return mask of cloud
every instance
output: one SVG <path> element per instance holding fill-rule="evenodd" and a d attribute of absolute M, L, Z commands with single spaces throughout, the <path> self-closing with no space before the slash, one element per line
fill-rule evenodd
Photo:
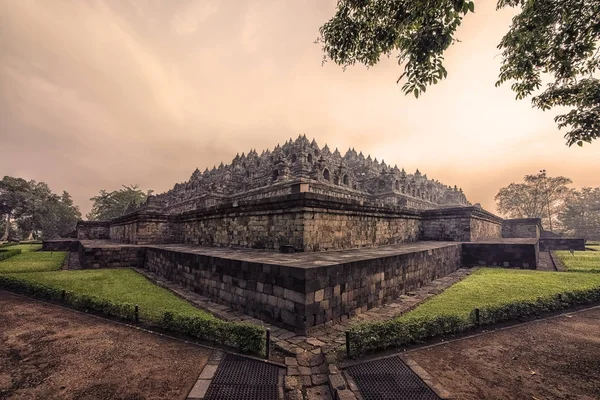
<path fill-rule="evenodd" d="M 579 150 L 566 148 L 550 114 L 532 110 L 529 101 L 516 102 L 508 87 L 494 88 L 500 61 L 495 47 L 510 22 L 511 12 L 496 13 L 492 3 L 483 4 L 460 28 L 461 43 L 454 45 L 446 58 L 449 77 L 417 100 L 403 95 L 396 80 L 402 71 L 393 57 L 368 70 L 358 65 L 345 71 L 331 63 L 321 66 L 321 48 L 313 43 L 320 25 L 334 14 L 336 1 L 313 0 L 300 2 L 282 1 L 88 1 L 54 2 L 40 1 L 0 1 L 0 141 L 3 150 L 0 172 L 48 182 L 55 191 L 68 190 L 86 213 L 91 205 L 88 200 L 100 189 L 115 190 L 123 184 L 136 184 L 161 192 L 190 177 L 191 171 L 230 161 L 238 153 L 265 149 L 303 133 L 342 151 L 350 147 L 414 172 L 416 168 L 438 180 L 463 187 L 470 200 L 492 209 L 494 193 L 503 182 L 518 179 L 541 168 L 573 178 L 576 184 L 598 185 L 597 149 L 591 145 Z"/>

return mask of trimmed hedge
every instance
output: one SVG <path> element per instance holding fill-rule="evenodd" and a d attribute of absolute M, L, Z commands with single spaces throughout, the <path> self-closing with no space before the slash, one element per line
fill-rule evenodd
<path fill-rule="evenodd" d="M 383 350 L 390 347 L 398 347 L 413 343 L 421 342 L 425 339 L 438 336 L 463 332 L 477 326 L 494 324 L 524 317 L 537 315 L 544 312 L 555 311 L 575 306 L 600 302 L 600 287 L 587 290 L 579 290 L 552 296 L 541 297 L 536 300 L 528 300 L 493 306 L 486 306 L 473 310 L 467 318 L 456 315 L 440 315 L 433 318 L 425 317 L 411 317 L 409 313 L 406 317 L 383 322 L 361 324 L 349 329 L 350 341 L 350 351 L 353 356 L 360 355 L 370 351 Z"/>
<path fill-rule="evenodd" d="M 0 261 L 5 260 L 14 256 L 21 254 L 22 250 L 20 249 L 12 249 L 6 250 L 0 249 Z"/>
<path fill-rule="evenodd" d="M 263 355 L 265 350 L 265 331 L 263 327 L 246 323 L 224 321 L 216 318 L 207 319 L 169 312 L 165 312 L 159 318 L 153 318 L 143 321 L 149 325 L 161 328 L 166 330 L 191 336 L 200 339 L 214 342 L 236 348 L 242 352 Z M 12 277 L 0 275 L 0 288 L 39 298 L 64 302 L 78 309 L 91 310 L 130 321 L 136 321 L 136 314 L 135 305 L 127 303 L 119 303 L 93 296 L 83 295 L 49 286 L 26 281 Z"/>

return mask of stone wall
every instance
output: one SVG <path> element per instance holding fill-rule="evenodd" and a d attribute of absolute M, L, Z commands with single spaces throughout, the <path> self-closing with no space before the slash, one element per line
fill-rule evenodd
<path fill-rule="evenodd" d="M 42 251 L 60 251 L 73 252 L 77 252 L 79 248 L 79 239 L 52 239 L 50 240 L 44 240 L 42 244 Z"/>
<path fill-rule="evenodd" d="M 110 238 L 110 221 L 79 221 L 76 226 L 77 236 L 78 239 L 89 240 L 106 239 Z"/>
<path fill-rule="evenodd" d="M 182 285 L 219 303 L 241 311 L 258 318 L 293 330 L 303 330 L 303 314 L 305 301 L 304 286 L 305 269 L 228 259 L 206 255 L 167 250 L 149 246 L 146 252 L 145 268 L 171 281 Z"/>
<path fill-rule="evenodd" d="M 585 239 L 581 238 L 566 238 L 563 237 L 559 238 L 540 238 L 539 243 L 539 247 L 540 251 L 565 250 L 576 250 L 581 251 L 585 250 Z"/>
<path fill-rule="evenodd" d="M 175 243 L 178 239 L 177 227 L 174 223 L 170 222 L 168 216 L 160 214 L 139 213 L 135 213 L 111 221 L 110 228 L 110 239 L 114 241 L 123 243 L 142 244 Z"/>
<path fill-rule="evenodd" d="M 466 267 L 477 266 L 496 266 L 508 268 L 533 269 L 537 268 L 539 253 L 538 240 L 532 239 L 530 240 L 508 242 L 474 242 L 462 244 L 462 255 L 461 264 Z"/>
<path fill-rule="evenodd" d="M 404 293 L 434 279 L 444 276 L 459 268 L 461 255 L 460 244 L 443 246 L 377 258 L 359 259 L 349 262 L 323 267 L 308 267 L 276 265 L 262 261 L 252 262 L 198 253 L 202 250 L 168 249 L 150 246 L 146 250 L 145 267 L 156 274 L 186 287 L 215 301 L 269 322 L 301 333 L 312 327 L 380 305 L 395 298 Z"/>
<path fill-rule="evenodd" d="M 461 244 L 452 245 L 380 258 L 355 261 L 332 266 L 306 269 L 306 306 L 304 311 L 305 325 L 308 328 L 333 320 L 338 321 L 342 318 L 381 305 L 429 282 L 457 270 L 460 266 L 461 252 Z"/>
<path fill-rule="evenodd" d="M 527 219 L 507 219 L 502 222 L 502 236 L 505 238 L 539 238 L 541 233 L 541 220 L 538 218 L 529 218 Z"/>
<path fill-rule="evenodd" d="M 314 251 L 344 249 L 360 247 L 368 247 L 417 241 L 420 233 L 420 218 L 416 215 L 409 213 L 388 214 L 375 212 L 362 212 L 354 210 L 334 210 L 322 208 L 314 208 L 304 212 L 304 226 L 303 249 L 307 251 Z"/>
<path fill-rule="evenodd" d="M 446 209 L 428 210 L 422 213 L 422 231 L 421 240 L 459 241 L 468 242 L 498 238 L 502 238 L 502 219 L 486 211 L 476 207 L 462 207 Z"/>
<path fill-rule="evenodd" d="M 103 243 L 91 241 L 81 241 L 78 251 L 81 269 L 115 268 L 126 267 L 133 267 L 142 268 L 144 265 L 145 251 L 145 247 L 123 245 L 119 244 Z"/>

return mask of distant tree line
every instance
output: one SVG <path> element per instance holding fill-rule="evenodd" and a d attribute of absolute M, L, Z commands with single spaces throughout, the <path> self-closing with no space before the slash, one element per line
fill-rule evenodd
<path fill-rule="evenodd" d="M 0 181 L 0 241 L 13 240 L 27 240 L 47 238 L 65 237 L 74 231 L 77 223 L 82 217 L 79 207 L 75 205 L 69 193 L 64 190 L 61 195 L 53 193 L 45 182 L 28 181 L 22 178 L 6 176 Z M 136 209 L 146 201 L 152 190 L 143 191 L 136 185 L 129 185 L 113 191 L 100 190 L 98 195 L 91 198 L 93 202 L 92 210 L 85 216 L 90 220 L 108 220 L 125 214 Z"/>
<path fill-rule="evenodd" d="M 583 237 L 587 239 L 600 239 L 600 187 L 585 187 L 580 190 L 573 189 L 568 186 L 572 183 L 571 179 L 562 176 L 554 177 L 548 176 L 545 170 L 541 170 L 538 174 L 525 175 L 523 183 L 513 183 L 500 189 L 495 198 L 499 212 L 508 218 L 541 218 L 543 229 L 571 236 Z"/>
<path fill-rule="evenodd" d="M 23 240 L 30 239 L 49 238 L 67 235 L 74 230 L 77 222 L 82 217 L 78 207 L 74 205 L 70 194 L 65 190 L 60 195 L 52 192 L 46 183 L 6 176 L 0 182 L 0 214 L 1 218 L 0 227 L 0 240 L 19 239 Z"/>
<path fill-rule="evenodd" d="M 136 209 L 145 202 L 148 196 L 152 194 L 152 190 L 142 191 L 137 185 L 123 186 L 121 189 L 110 192 L 103 189 L 99 191 L 98 195 L 91 198 L 93 202 L 92 210 L 85 216 L 90 220 L 109 220 L 118 217 Z"/>

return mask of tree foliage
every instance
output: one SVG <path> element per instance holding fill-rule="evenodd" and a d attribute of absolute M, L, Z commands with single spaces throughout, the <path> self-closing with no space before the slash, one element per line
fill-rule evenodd
<path fill-rule="evenodd" d="M 558 127 L 569 129 L 565 136 L 568 145 L 588 143 L 600 137 L 600 81 L 597 77 L 600 61 L 599 47 L 600 37 L 600 0 L 498 0 L 497 8 L 513 7 L 520 8 L 520 13 L 514 17 L 509 30 L 498 45 L 503 57 L 497 86 L 509 81 L 518 100 L 534 95 L 532 102 L 535 107 L 545 110 L 561 106 L 570 107 L 570 112 L 555 117 Z M 320 35 L 316 42 L 323 44 L 324 61 L 329 59 L 344 67 L 358 63 L 370 66 L 377 64 L 381 57 L 397 53 L 398 63 L 405 68 L 398 80 L 406 79 L 402 89 L 407 94 L 413 93 L 417 98 L 429 86 L 448 76 L 443 64 L 445 51 L 456 41 L 455 33 L 463 18 L 474 11 L 474 2 L 462 0 L 338 0 L 337 10 L 334 16 L 320 28 Z M 545 80 L 549 82 L 542 92 L 538 94 Z"/>
<path fill-rule="evenodd" d="M 537 174 L 533 175 L 525 175 L 523 183 L 512 183 L 506 187 L 501 188 L 495 198 L 497 205 L 498 211 L 509 218 L 541 218 L 544 229 L 552 231 L 558 228 L 558 214 L 573 191 L 567 185 L 572 183 L 571 179 L 562 176 L 556 177 L 549 177 L 544 169 Z"/>
<path fill-rule="evenodd" d="M 586 187 L 578 191 L 574 191 L 568 200 L 564 208 L 560 213 L 559 216 L 564 232 L 570 236 L 581 237 L 588 239 L 600 240 L 600 187 L 593 188 L 591 187 Z"/>
<path fill-rule="evenodd" d="M 152 190 L 142 191 L 137 185 L 123 186 L 121 189 L 109 192 L 103 189 L 99 191 L 98 195 L 91 198 L 93 202 L 92 210 L 87 215 L 88 220 L 109 220 L 123 215 L 137 208 L 146 201 L 147 197 L 152 194 Z"/>
<path fill-rule="evenodd" d="M 74 205 L 70 195 L 65 190 L 60 196 L 52 192 L 45 182 L 27 181 L 21 178 L 5 176 L 0 182 L 0 212 L 3 216 L 3 223 L 4 229 L 3 240 L 16 233 L 23 239 L 43 237 L 47 238 L 65 235 L 74 230 L 76 222 L 82 217 L 78 207 Z M 15 231 L 12 222 L 17 226 Z"/>

